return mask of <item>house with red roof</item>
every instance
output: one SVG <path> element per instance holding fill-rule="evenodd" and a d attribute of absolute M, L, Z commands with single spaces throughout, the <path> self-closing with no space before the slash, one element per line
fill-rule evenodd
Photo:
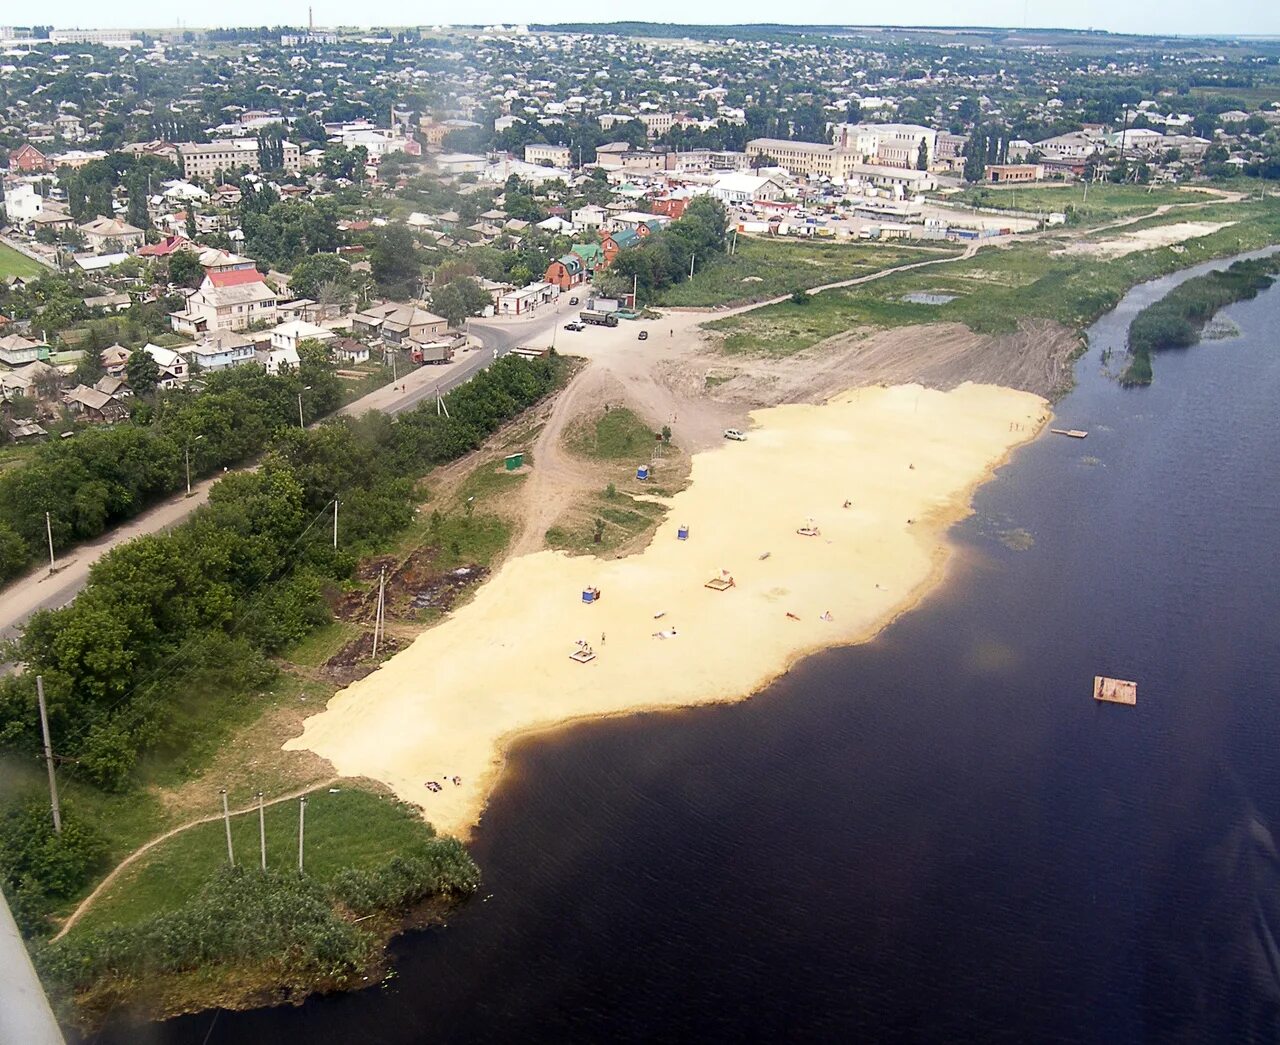
<path fill-rule="evenodd" d="M 171 325 L 176 332 L 196 338 L 222 330 L 242 331 L 263 324 L 275 325 L 278 321 L 278 295 L 255 268 L 207 268 L 205 278 L 198 289 L 188 298 L 185 309 L 170 314 Z"/>
<path fill-rule="evenodd" d="M 9 162 L 10 170 L 23 173 L 36 173 L 52 171 L 53 166 L 46 156 L 29 143 L 25 143 L 10 153 Z"/>

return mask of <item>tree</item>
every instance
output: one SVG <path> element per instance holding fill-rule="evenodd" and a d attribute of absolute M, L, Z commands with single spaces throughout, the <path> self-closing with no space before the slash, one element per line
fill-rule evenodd
<path fill-rule="evenodd" d="M 205 275 L 204 270 L 199 261 L 199 257 L 193 250 L 181 249 L 169 255 L 167 265 L 168 281 L 177 286 L 192 289 L 199 286 Z"/>
<path fill-rule="evenodd" d="M 469 277 L 459 277 L 447 284 L 433 289 L 431 297 L 432 309 L 440 316 L 448 321 L 450 327 L 458 327 L 466 317 L 480 314 L 491 302 L 489 295 L 475 280 Z"/>
<path fill-rule="evenodd" d="M 919 170 L 924 171 L 928 170 L 929 160 L 929 152 L 926 139 L 921 138 L 917 154 L 916 167 Z"/>
<path fill-rule="evenodd" d="M 126 364 L 126 373 L 129 385 L 137 396 L 145 396 L 155 391 L 161 377 L 161 372 L 158 364 L 150 354 L 140 349 L 132 352 Z"/>
<path fill-rule="evenodd" d="M 144 230 L 152 227 L 147 204 L 146 189 L 146 174 L 139 168 L 130 177 L 127 183 L 128 193 L 128 204 L 126 214 L 126 221 L 135 227 Z"/>
<path fill-rule="evenodd" d="M 412 295 L 421 276 L 421 268 L 418 260 L 416 244 L 412 233 L 405 225 L 393 224 L 376 231 L 372 237 L 372 244 L 369 256 L 371 271 L 380 291 L 391 297 L 406 298 Z"/>
<path fill-rule="evenodd" d="M 197 228 L 195 207 L 193 202 L 188 201 L 185 224 L 185 233 L 188 240 L 195 241 L 197 234 Z"/>
<path fill-rule="evenodd" d="M 289 279 L 289 288 L 291 293 L 298 297 L 318 299 L 321 293 L 321 288 L 328 284 L 336 284 L 340 287 L 349 287 L 350 279 L 350 266 L 344 259 L 335 254 L 314 254 L 305 257 L 294 266 Z"/>

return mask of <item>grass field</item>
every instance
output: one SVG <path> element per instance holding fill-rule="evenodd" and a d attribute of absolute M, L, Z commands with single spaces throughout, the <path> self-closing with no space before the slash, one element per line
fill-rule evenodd
<path fill-rule="evenodd" d="M 665 290 L 657 303 L 665 306 L 700 307 L 765 300 L 801 289 L 852 279 L 899 265 L 958 253 L 960 248 L 943 242 L 935 246 L 901 246 L 889 243 L 836 242 L 758 238 L 739 236 L 735 254 L 721 256 L 700 271 L 690 280 Z"/>
<path fill-rule="evenodd" d="M 431 836 L 431 830 L 413 811 L 392 799 L 345 786 L 332 795 L 325 788 L 309 795 L 305 820 L 305 871 L 323 883 L 342 869 L 377 867 L 396 854 L 409 854 L 415 845 Z M 174 909 L 196 895 L 211 873 L 227 861 L 225 826 L 221 819 L 186 830 L 154 848 L 129 869 L 86 913 L 71 932 L 76 933 L 113 924 L 131 924 L 155 914 Z M 280 871 L 297 867 L 299 802 L 290 800 L 265 809 L 267 866 Z M 259 820 L 256 810 L 232 818 L 232 841 L 238 865 L 260 867 Z M 233 808 L 253 804 L 253 794 L 247 790 L 230 798 Z"/>
<path fill-rule="evenodd" d="M 1092 224 L 1148 212 L 1161 205 L 1212 201 L 1214 195 L 1195 190 L 1161 186 L 1118 185 L 1107 183 L 1089 184 L 1086 198 L 1085 187 L 1080 183 L 1005 187 L 974 186 L 947 198 L 952 201 L 975 207 L 1015 210 L 1027 212 L 1072 212 L 1081 224 Z M 1198 214 L 1194 210 L 1188 217 Z"/>
<path fill-rule="evenodd" d="M 0 278 L 11 276 L 31 277 L 38 276 L 50 270 L 20 253 L 4 243 L 0 243 Z"/>
<path fill-rule="evenodd" d="M 570 432 L 567 441 L 570 450 L 581 456 L 602 460 L 646 460 L 653 449 L 655 440 L 653 431 L 627 408 L 616 408 L 600 414 L 594 424 L 586 423 L 580 425 Z"/>
<path fill-rule="evenodd" d="M 870 285 L 823 292 L 802 305 L 785 302 L 707 324 L 708 329 L 723 335 L 722 349 L 727 352 L 787 356 L 834 335 L 862 327 L 880 328 L 944 321 L 959 322 L 982 334 L 1012 332 L 1022 318 L 1054 319 L 1073 329 L 1081 329 L 1114 304 L 1132 284 L 1210 259 L 1280 241 L 1280 200 L 1254 204 L 1212 206 L 1192 212 L 1198 220 L 1234 220 L 1236 225 L 1181 245 L 1181 252 L 1165 247 L 1106 261 L 1086 255 L 1056 253 L 1064 244 L 1054 239 L 1017 243 L 1001 250 L 985 250 L 968 260 L 888 276 Z M 954 300 L 942 305 L 913 304 L 902 299 L 912 291 L 954 296 Z M 1148 225 L 1178 220 L 1167 216 Z"/>

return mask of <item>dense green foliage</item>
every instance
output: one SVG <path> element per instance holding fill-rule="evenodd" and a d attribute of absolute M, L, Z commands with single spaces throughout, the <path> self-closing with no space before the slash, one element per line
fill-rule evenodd
<path fill-rule="evenodd" d="M 95 537 L 184 486 L 186 453 L 189 447 L 193 475 L 210 473 L 259 453 L 275 433 L 298 422 L 297 394 L 303 391 L 303 412 L 310 420 L 329 413 L 339 405 L 342 387 L 323 351 L 304 349 L 299 371 L 271 377 L 257 367 L 235 368 L 207 375 L 201 391 L 183 389 L 160 393 L 153 402 L 138 402 L 131 424 L 86 430 L 73 439 L 48 442 L 39 447 L 29 462 L 0 474 L 0 581 L 9 579 L 47 551 L 45 512 L 49 513 L 55 550 Z M 149 356 L 136 352 L 133 359 L 150 360 Z"/>
<path fill-rule="evenodd" d="M 453 838 L 437 838 L 413 852 L 396 855 L 380 867 L 366 870 L 350 869 L 338 873 L 331 882 L 332 893 L 347 909 L 358 915 L 404 908 L 429 897 L 460 897 L 474 892 L 479 883 L 479 871 L 460 842 Z"/>
<path fill-rule="evenodd" d="M 178 708 L 210 678 L 258 670 L 263 655 L 279 651 L 331 618 L 321 594 L 352 574 L 358 552 L 384 542 L 413 519 L 413 478 L 476 447 L 489 433 L 555 387 L 562 369 L 555 356 L 535 361 L 506 357 L 447 396 L 448 418 L 425 406 L 392 421 L 381 415 L 335 421 L 312 430 L 290 429 L 277 434 L 258 472 L 232 474 L 214 486 L 209 503 L 172 532 L 144 537 L 113 550 L 92 567 L 89 584 L 71 605 L 32 616 L 17 651 L 28 671 L 0 680 L 0 746 L 29 756 L 39 750 L 33 676 L 43 674 L 52 725 L 60 752 L 75 761 L 68 772 L 105 790 L 130 788 L 140 756 L 149 751 L 181 749 L 184 740 Z M 341 551 L 334 552 L 327 522 L 335 495 L 343 503 Z"/>
<path fill-rule="evenodd" d="M 1237 261 L 1224 270 L 1212 272 L 1183 282 L 1158 301 L 1140 311 L 1131 323 L 1128 336 L 1131 361 L 1120 380 L 1127 385 L 1148 385 L 1153 378 L 1151 354 L 1162 349 L 1188 346 L 1197 342 L 1203 327 L 1219 309 L 1234 302 L 1251 298 L 1274 283 L 1275 274 L 1280 271 L 1280 257 L 1274 255 L 1264 258 Z"/>
<path fill-rule="evenodd" d="M 77 816 L 73 808 L 64 805 L 61 813 L 62 831 L 55 834 L 49 803 L 35 798 L 8 808 L 0 816 L 0 886 L 20 927 L 27 933 L 38 931 L 44 914 L 51 905 L 76 895 L 102 866 L 106 856 L 106 844 L 94 827 Z"/>

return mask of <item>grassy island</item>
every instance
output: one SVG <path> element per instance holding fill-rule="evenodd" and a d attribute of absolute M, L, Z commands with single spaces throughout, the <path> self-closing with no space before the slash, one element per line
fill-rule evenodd
<path fill-rule="evenodd" d="M 1280 256 L 1237 261 L 1227 268 L 1187 280 L 1173 289 L 1163 298 L 1140 311 L 1130 325 L 1128 338 L 1131 360 L 1120 381 L 1128 386 L 1151 384 L 1153 377 L 1151 354 L 1164 349 L 1193 345 L 1198 341 L 1204 327 L 1220 309 L 1235 302 L 1252 298 L 1272 284 L 1276 273 L 1280 271 Z"/>

